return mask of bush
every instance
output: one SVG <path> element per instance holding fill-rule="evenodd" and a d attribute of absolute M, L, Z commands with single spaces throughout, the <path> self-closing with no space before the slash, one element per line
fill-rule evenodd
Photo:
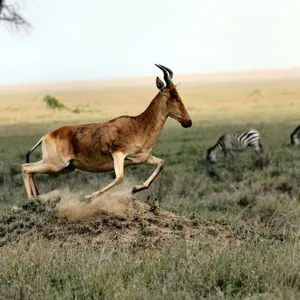
<path fill-rule="evenodd" d="M 44 102 L 46 102 L 47 107 L 53 110 L 59 109 L 58 110 L 66 109 L 66 106 L 56 98 L 50 95 L 46 95 L 43 99 Z"/>

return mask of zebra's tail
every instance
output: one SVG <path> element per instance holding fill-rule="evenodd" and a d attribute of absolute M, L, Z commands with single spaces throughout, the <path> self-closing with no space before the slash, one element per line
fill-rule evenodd
<path fill-rule="evenodd" d="M 31 153 L 42 143 L 43 139 L 42 137 L 34 146 L 32 149 L 27 152 L 26 157 L 26 163 L 29 163 L 29 158 Z"/>

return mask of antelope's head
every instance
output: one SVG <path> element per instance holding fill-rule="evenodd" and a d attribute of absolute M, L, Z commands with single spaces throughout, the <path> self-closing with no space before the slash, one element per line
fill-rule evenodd
<path fill-rule="evenodd" d="M 187 111 L 177 90 L 176 85 L 174 85 L 172 81 L 173 73 L 170 69 L 161 65 L 154 64 L 164 72 L 164 78 L 166 85 L 163 82 L 158 76 L 156 79 L 156 86 L 160 91 L 161 95 L 167 100 L 166 105 L 167 115 L 176 120 L 185 128 L 192 126 L 192 121 Z"/>

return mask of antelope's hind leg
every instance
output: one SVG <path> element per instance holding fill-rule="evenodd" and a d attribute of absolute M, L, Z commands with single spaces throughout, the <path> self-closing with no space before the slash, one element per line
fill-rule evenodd
<path fill-rule="evenodd" d="M 22 165 L 22 173 L 25 187 L 27 195 L 29 199 L 33 199 L 34 197 L 38 196 L 38 191 L 35 184 L 34 180 L 33 175 L 37 173 L 43 173 L 47 174 L 54 173 L 58 173 L 63 170 L 67 168 L 68 166 L 61 164 L 62 165 L 58 165 L 42 162 L 44 161 L 38 161 L 40 162 L 32 163 L 27 163 Z"/>
<path fill-rule="evenodd" d="M 36 198 L 39 194 L 38 190 L 35 183 L 34 178 L 32 174 L 30 174 L 30 183 L 34 198 L 35 196 Z"/>
<path fill-rule="evenodd" d="M 34 198 L 34 193 L 32 189 L 32 184 L 31 184 L 33 180 L 32 175 L 33 174 L 28 173 L 26 168 L 28 164 L 23 164 L 22 167 L 22 174 L 25 188 L 28 198 L 30 199 Z"/>

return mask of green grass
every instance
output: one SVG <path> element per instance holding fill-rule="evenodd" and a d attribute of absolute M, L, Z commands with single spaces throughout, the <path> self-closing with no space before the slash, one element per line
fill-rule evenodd
<path fill-rule="evenodd" d="M 145 250 L 136 252 L 128 250 L 105 248 L 98 249 L 85 245 L 80 245 L 76 247 L 62 248 L 56 245 L 48 245 L 39 240 L 31 242 L 21 242 L 15 247 L 7 248 L 11 251 L 0 257 L 0 265 L 5 266 L 0 276 L 1 284 L 1 292 L 3 296 L 30 299 L 166 299 L 194 299 L 209 298 L 220 299 L 224 298 L 239 299 L 255 295 L 271 295 L 277 299 L 290 299 L 299 295 L 299 289 L 300 275 L 296 265 L 300 258 L 295 243 L 276 244 L 270 245 L 258 245 L 255 241 L 237 248 L 225 244 L 222 248 L 202 241 L 196 244 L 190 245 L 183 241 L 179 243 L 166 246 L 162 251 Z"/>
<path fill-rule="evenodd" d="M 300 148 L 289 147 L 289 134 L 296 125 L 284 124 L 247 124 L 241 125 L 227 124 L 214 126 L 197 124 L 189 129 L 167 126 L 155 146 L 153 154 L 165 160 L 165 168 L 147 192 L 151 199 L 156 199 L 162 208 L 212 224 L 211 235 L 222 226 L 229 230 L 231 236 L 220 241 L 216 238 L 207 240 L 188 238 L 167 243 L 161 248 L 137 249 L 133 247 L 125 249 L 114 246 L 98 246 L 81 243 L 61 246 L 59 241 L 48 241 L 33 237 L 10 243 L 0 248 L 0 299 L 176 299 L 200 299 L 204 297 L 214 299 L 298 299 L 300 295 L 300 241 L 299 237 L 300 195 Z M 25 159 L 25 153 L 39 140 L 40 134 L 31 135 L 25 128 L 20 128 L 21 135 L 1 137 L 0 152 L 0 208 L 7 217 L 13 205 L 21 205 L 26 199 L 20 168 Z M 251 127 L 260 130 L 265 151 L 264 161 L 259 160 L 250 150 L 236 155 L 236 164 L 220 155 L 213 171 L 214 176 L 209 176 L 204 161 L 206 149 L 214 144 L 221 134 Z M 59 178 L 45 175 L 35 176 L 40 192 L 48 192 L 55 189 L 68 187 L 71 191 L 91 193 L 113 178 L 111 173 L 97 175 L 78 171 Z M 138 184 L 150 175 L 152 168 L 143 165 L 126 169 L 125 174 Z M 40 158 L 39 150 L 32 154 L 31 162 Z"/>

